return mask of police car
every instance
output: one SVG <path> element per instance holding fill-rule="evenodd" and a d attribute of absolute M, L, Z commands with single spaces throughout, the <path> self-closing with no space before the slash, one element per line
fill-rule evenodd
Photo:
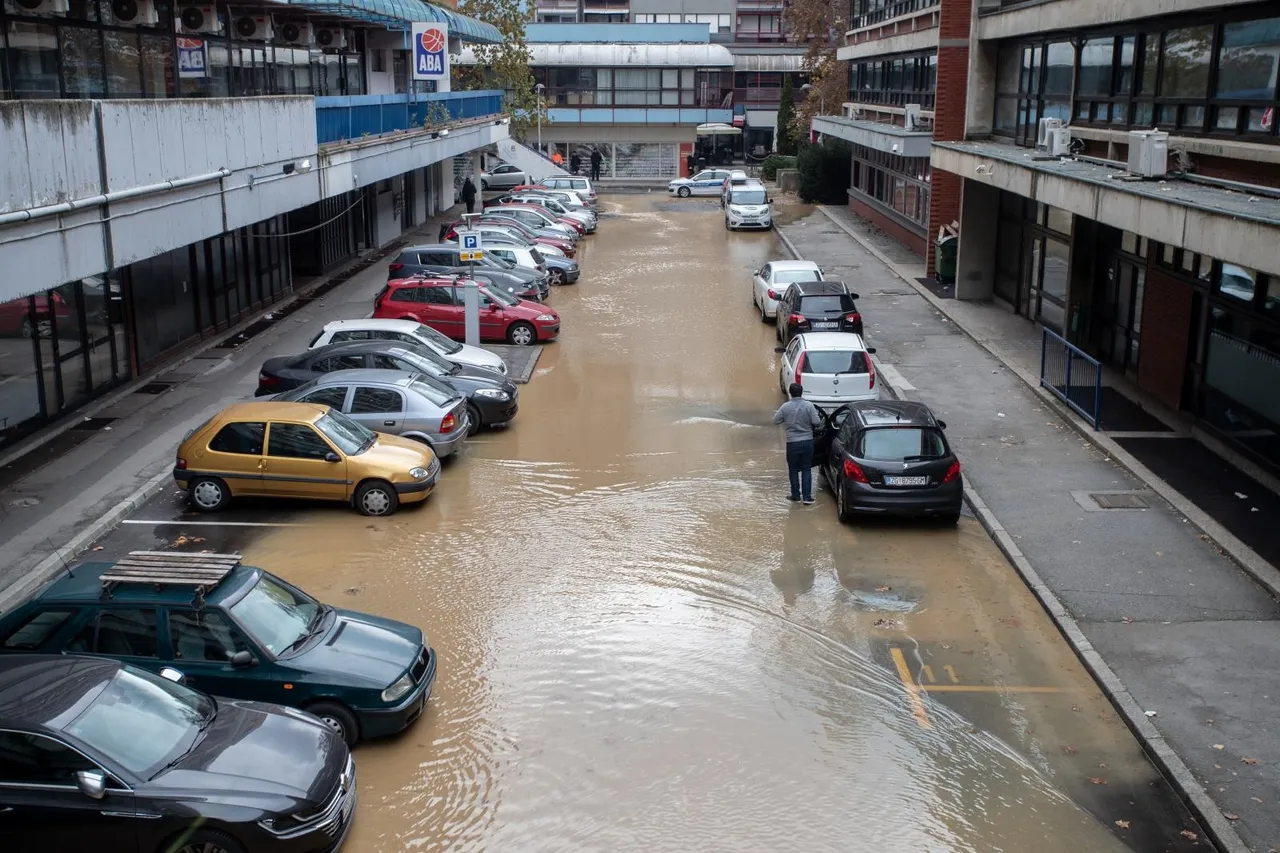
<path fill-rule="evenodd" d="M 715 196 L 720 194 L 725 181 L 731 174 L 730 170 L 724 169 L 711 169 L 702 171 L 689 178 L 680 178 L 670 181 L 668 187 L 669 194 L 677 195 L 683 198 L 693 195 L 702 195 Z"/>

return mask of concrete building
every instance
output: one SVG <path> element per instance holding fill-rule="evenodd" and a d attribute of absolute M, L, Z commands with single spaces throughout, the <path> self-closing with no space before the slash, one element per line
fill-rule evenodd
<path fill-rule="evenodd" d="M 851 63 L 851 105 L 859 118 L 818 120 L 817 129 L 858 143 L 850 206 L 880 223 L 900 226 L 904 242 L 931 257 L 937 227 L 957 220 L 960 227 L 956 298 L 992 301 L 1065 338 L 1108 370 L 1261 465 L 1280 470 L 1280 212 L 1280 10 L 1274 2 L 1131 0 L 1119 5 L 1086 0 L 904 0 L 854 0 L 860 16 L 840 55 Z M 902 127 L 897 114 L 906 98 L 934 103 L 931 139 Z M 925 178 L 913 186 L 930 194 L 921 228 L 906 228 L 900 202 L 910 199 L 916 170 Z M 887 151 L 916 161 L 904 171 L 900 159 L 866 185 L 859 155 Z M 936 50 L 936 77 L 920 81 L 918 60 Z M 891 62 L 887 80 L 866 64 Z M 879 128 L 869 120 L 887 113 L 893 122 Z M 932 142 L 925 172 L 921 140 Z"/>
<path fill-rule="evenodd" d="M 368 248 L 380 246 L 454 202 L 453 158 L 507 137 L 499 92 L 429 93 L 407 81 L 408 30 L 415 19 L 448 24 L 451 41 L 498 40 L 498 30 L 444 7 L 384 0 L 303 0 L 248 9 L 215 4 L 51 0 L 40 3 L 5 3 L 0 13 L 0 270 L 0 447 L 238 322 L 287 294 L 296 281 L 325 272 Z"/>

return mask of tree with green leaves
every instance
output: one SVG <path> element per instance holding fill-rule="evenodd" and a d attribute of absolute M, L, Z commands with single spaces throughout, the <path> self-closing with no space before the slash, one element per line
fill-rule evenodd
<path fill-rule="evenodd" d="M 470 16 L 497 28 L 502 38 L 499 44 L 472 44 L 476 62 L 472 67 L 453 63 L 453 87 L 458 90 L 491 88 L 504 90 L 504 110 L 511 120 L 510 130 L 513 135 L 520 137 L 537 123 L 540 112 L 543 124 L 549 123 L 545 108 L 535 93 L 535 80 L 530 66 L 531 56 L 526 37 L 526 26 L 535 19 L 536 5 L 518 0 L 463 0 L 458 9 Z"/>
<path fill-rule="evenodd" d="M 775 134 L 776 134 L 775 144 L 776 152 L 781 155 L 793 155 L 796 151 L 796 136 L 795 121 L 796 115 L 793 86 L 790 74 L 785 76 L 777 114 Z"/>

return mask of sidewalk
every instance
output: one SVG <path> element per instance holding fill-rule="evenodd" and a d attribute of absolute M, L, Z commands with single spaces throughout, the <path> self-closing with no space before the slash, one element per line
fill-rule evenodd
<path fill-rule="evenodd" d="M 966 333 L 984 307 L 940 298 L 895 272 L 896 262 L 862 243 L 862 232 L 820 209 L 779 229 L 800 256 L 819 262 L 830 278 L 844 279 L 856 293 L 886 381 L 906 397 L 928 403 L 948 424 L 948 434 L 963 461 L 970 504 L 1145 745 L 1224 851 L 1280 849 L 1280 668 L 1273 666 L 1273 650 L 1280 647 L 1280 606 L 1262 585 L 1227 556 L 1191 516 L 1156 490 L 1083 435 L 1031 386 L 1023 374 L 1026 331 L 1004 338 L 994 322 L 987 326 L 991 339 L 1015 342 L 997 358 L 986 340 Z M 1137 497 L 1146 508 L 1103 509 L 1095 495 L 1107 504 L 1123 504 Z M 1263 563 L 1257 572 L 1276 571 Z"/>
<path fill-rule="evenodd" d="M 5 494 L 0 506 L 0 612 L 45 581 L 118 519 L 170 485 L 174 450 L 185 434 L 229 403 L 253 396 L 260 363 L 269 356 L 304 351 L 323 323 L 336 319 L 368 316 L 374 297 L 386 279 L 385 257 L 414 240 L 435 243 L 441 222 L 457 219 L 456 206 L 328 275 L 296 283 L 294 295 L 189 351 L 180 358 L 77 412 L 71 421 L 54 426 L 10 450 L 0 461 L 0 484 Z"/>

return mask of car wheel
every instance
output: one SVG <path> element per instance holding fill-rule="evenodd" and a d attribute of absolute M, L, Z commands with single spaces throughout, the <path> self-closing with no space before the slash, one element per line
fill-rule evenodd
<path fill-rule="evenodd" d="M 246 848 L 231 836 L 224 833 L 212 830 L 197 829 L 193 831 L 184 832 L 161 848 L 157 853 L 245 853 Z"/>
<path fill-rule="evenodd" d="M 482 191 L 489 191 L 489 185 L 488 181 L 482 179 L 481 183 L 481 187 Z"/>
<path fill-rule="evenodd" d="M 525 322 L 515 322 L 508 328 L 507 337 L 509 343 L 519 346 L 528 346 L 536 343 L 536 332 L 532 325 Z"/>
<path fill-rule="evenodd" d="M 837 482 L 831 485 L 836 494 L 837 510 L 838 520 L 842 523 L 851 523 L 854 519 L 854 514 L 849 502 L 847 495 L 847 490 L 842 482 L 837 477 Z"/>
<path fill-rule="evenodd" d="M 342 705 L 335 702 L 319 702 L 308 706 L 305 710 L 317 717 L 327 726 L 341 737 L 349 748 L 354 748 L 359 739 L 358 723 L 352 712 Z"/>
<path fill-rule="evenodd" d="M 783 340 L 780 329 L 779 327 L 775 326 L 775 337 L 777 341 L 782 342 Z"/>
<path fill-rule="evenodd" d="M 354 502 L 356 509 L 366 516 L 376 517 L 389 515 L 395 512 L 398 506 L 398 496 L 391 484 L 381 480 L 371 480 L 363 483 L 357 488 L 354 498 Z"/>
<path fill-rule="evenodd" d="M 469 428 L 468 436 L 473 436 L 478 433 L 482 426 L 482 418 L 479 410 L 473 403 L 467 402 L 466 409 L 470 423 Z"/>
<path fill-rule="evenodd" d="M 677 195 L 682 198 L 687 198 L 691 195 L 691 191 L 689 187 L 680 187 L 677 191 Z"/>
<path fill-rule="evenodd" d="M 35 330 L 29 315 L 24 315 L 22 319 L 21 328 L 21 336 L 24 338 L 32 338 Z"/>
<path fill-rule="evenodd" d="M 763 304 L 759 304 L 759 311 L 760 321 L 767 324 L 770 319 L 767 315 L 764 308 Z"/>
<path fill-rule="evenodd" d="M 550 271 L 551 284 L 559 286 L 565 284 L 565 275 L 563 271 L 559 269 L 554 269 Z"/>
<path fill-rule="evenodd" d="M 231 499 L 230 491 L 225 482 L 217 477 L 200 477 L 192 481 L 188 488 L 188 495 L 191 505 L 200 512 L 216 512 L 224 509 Z"/>

